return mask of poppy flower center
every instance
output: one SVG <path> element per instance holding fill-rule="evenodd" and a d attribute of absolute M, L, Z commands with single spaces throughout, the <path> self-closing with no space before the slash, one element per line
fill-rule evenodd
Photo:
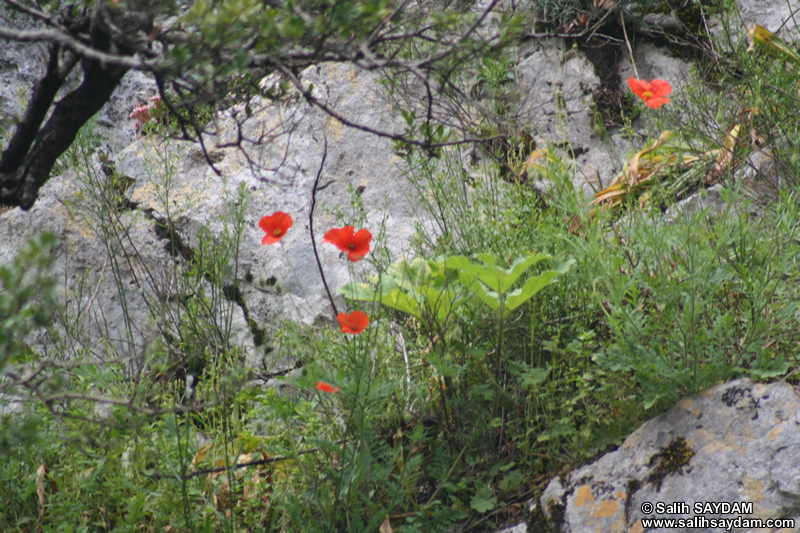
<path fill-rule="evenodd" d="M 652 92 L 650 91 L 644 91 L 643 94 L 644 99 L 649 99 L 653 97 L 654 96 Z"/>
<path fill-rule="evenodd" d="M 280 229 L 275 229 L 273 232 L 274 236 L 280 236 L 282 234 L 282 230 Z"/>
<path fill-rule="evenodd" d="M 355 249 L 355 244 L 350 242 L 349 247 L 351 250 Z"/>
<path fill-rule="evenodd" d="M 351 325 L 351 328 L 353 331 L 357 331 L 358 329 L 357 325 Z"/>

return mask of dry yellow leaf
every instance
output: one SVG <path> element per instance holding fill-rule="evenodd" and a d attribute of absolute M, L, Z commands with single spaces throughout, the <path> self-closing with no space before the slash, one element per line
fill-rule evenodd
<path fill-rule="evenodd" d="M 390 520 L 388 514 L 384 519 L 379 529 L 379 533 L 393 533 L 393 530 L 391 526 Z"/>

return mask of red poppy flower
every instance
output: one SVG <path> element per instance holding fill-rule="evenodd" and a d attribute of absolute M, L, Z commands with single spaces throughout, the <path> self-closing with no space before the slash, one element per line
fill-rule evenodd
<path fill-rule="evenodd" d="M 319 390 L 323 392 L 332 393 L 337 393 L 340 391 L 339 387 L 333 387 L 330 385 L 326 383 L 319 381 L 321 382 L 317 382 L 316 387 Z"/>
<path fill-rule="evenodd" d="M 632 78 L 628 78 L 628 85 L 635 94 L 644 100 L 647 106 L 654 110 L 671 101 L 665 96 L 670 94 L 672 90 L 670 84 L 664 80 L 656 79 L 649 83 L 644 80 L 639 80 Z"/>
<path fill-rule="evenodd" d="M 331 243 L 336 246 L 342 251 L 348 253 L 348 259 L 354 262 L 363 258 L 369 251 L 372 235 L 367 229 L 361 229 L 356 233 L 353 226 L 347 226 L 340 229 L 338 228 L 332 229 L 325 234 L 323 242 Z"/>
<path fill-rule="evenodd" d="M 337 319 L 342 329 L 341 330 L 342 333 L 359 334 L 365 330 L 369 323 L 368 315 L 362 311 L 355 311 L 349 314 L 344 313 L 340 313 L 337 315 Z"/>
<path fill-rule="evenodd" d="M 262 245 L 271 245 L 280 241 L 288 230 L 293 224 L 293 220 L 291 216 L 283 212 L 276 212 L 272 215 L 263 217 L 259 223 L 259 227 L 267 233 L 262 240 Z"/>

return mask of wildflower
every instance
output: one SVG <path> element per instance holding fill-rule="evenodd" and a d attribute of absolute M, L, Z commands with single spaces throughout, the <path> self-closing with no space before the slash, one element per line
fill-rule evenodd
<path fill-rule="evenodd" d="M 291 216 L 283 212 L 279 211 L 270 216 L 266 216 L 261 219 L 258 226 L 267 233 L 262 240 L 262 245 L 271 245 L 280 241 L 288 230 L 293 224 L 293 220 Z"/>
<path fill-rule="evenodd" d="M 353 226 L 347 226 L 341 229 L 337 228 L 332 229 L 325 234 L 323 242 L 327 242 L 336 246 L 342 251 L 348 253 L 348 260 L 355 262 L 363 258 L 369 251 L 372 235 L 367 229 L 361 229 L 356 233 Z"/>
<path fill-rule="evenodd" d="M 129 116 L 129 119 L 134 119 L 137 121 L 136 128 L 140 128 L 146 123 L 151 120 L 150 107 L 143 102 L 141 100 L 138 105 L 132 112 Z"/>
<path fill-rule="evenodd" d="M 369 323 L 368 315 L 362 311 L 355 311 L 349 314 L 341 313 L 337 314 L 337 319 L 341 327 L 341 332 L 355 335 L 359 334 L 365 330 Z"/>
<path fill-rule="evenodd" d="M 157 111 L 161 109 L 163 102 L 160 95 L 157 94 L 148 100 L 152 103 L 149 105 L 140 100 L 137 106 L 129 116 L 130 119 L 134 119 L 138 122 L 134 126 L 139 129 L 153 118 L 151 111 L 155 110 Z"/>
<path fill-rule="evenodd" d="M 332 393 L 337 393 L 340 391 L 339 387 L 333 387 L 330 385 L 326 383 L 319 381 L 321 382 L 317 382 L 316 387 L 319 390 L 323 392 Z"/>
<path fill-rule="evenodd" d="M 647 106 L 653 109 L 656 109 L 670 102 L 670 99 L 665 98 L 672 90 L 668 82 L 659 79 L 655 79 L 649 83 L 644 80 L 639 80 L 632 78 L 628 78 L 628 85 L 635 94 L 644 100 Z"/>

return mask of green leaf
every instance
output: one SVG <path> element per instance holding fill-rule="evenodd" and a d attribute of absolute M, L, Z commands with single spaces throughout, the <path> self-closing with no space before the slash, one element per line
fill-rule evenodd
<path fill-rule="evenodd" d="M 523 484 L 525 478 L 523 474 L 517 470 L 513 470 L 502 479 L 498 485 L 501 491 L 506 492 L 512 492 L 517 490 L 521 488 Z"/>
<path fill-rule="evenodd" d="M 500 294 L 504 294 L 529 267 L 538 262 L 550 258 L 551 256 L 542 254 L 532 255 L 517 259 L 508 269 L 504 269 L 495 265 L 496 258 L 489 254 L 483 253 L 476 256 L 484 265 L 475 267 L 478 279 L 484 283 L 492 290 Z"/>
<path fill-rule="evenodd" d="M 494 311 L 498 311 L 501 304 L 500 296 L 496 292 L 487 290 L 484 285 L 476 280 L 470 287 L 470 290 L 475 294 Z"/>
<path fill-rule="evenodd" d="M 785 360 L 782 354 L 773 355 L 770 350 L 766 350 L 757 357 L 753 363 L 753 367 L 750 371 L 750 375 L 759 380 L 770 379 L 785 375 L 789 369 L 789 365 Z"/>
<path fill-rule="evenodd" d="M 424 319 L 418 302 L 406 293 L 402 292 L 399 288 L 395 288 L 387 294 L 384 294 L 381 299 L 381 304 L 394 309 L 410 314 L 420 320 Z"/>
<path fill-rule="evenodd" d="M 495 508 L 497 503 L 497 499 L 489 488 L 483 487 L 474 495 L 470 502 L 471 508 L 480 513 L 484 513 Z"/>
<path fill-rule="evenodd" d="M 504 307 L 505 314 L 507 314 L 521 305 L 530 298 L 552 282 L 556 276 L 566 273 L 571 268 L 574 263 L 574 259 L 570 259 L 553 270 L 549 270 L 544 272 L 538 276 L 528 279 L 524 286 L 520 289 L 514 291 L 507 297 Z"/>
<path fill-rule="evenodd" d="M 545 381 L 549 373 L 549 369 L 535 367 L 526 370 L 522 376 L 520 383 L 525 388 L 533 389 Z"/>
<path fill-rule="evenodd" d="M 443 326 L 454 310 L 472 297 L 472 293 L 458 283 L 457 266 L 468 262 L 465 257 L 450 264 L 448 256 L 434 260 L 428 260 L 417 258 L 410 262 L 404 260 L 391 264 L 380 278 L 373 277 L 371 284 L 353 283 L 344 286 L 338 291 L 350 299 L 375 302 L 411 315 L 431 326 Z"/>
<path fill-rule="evenodd" d="M 504 472 L 506 472 L 511 469 L 517 464 L 513 461 L 509 463 L 499 467 L 499 471 Z"/>
<path fill-rule="evenodd" d="M 338 289 L 337 291 L 349 299 L 354 300 L 374 302 L 379 299 L 378 291 L 374 286 L 362 283 L 350 283 Z"/>
<path fill-rule="evenodd" d="M 643 406 L 646 411 L 651 408 L 664 396 L 661 394 L 655 393 L 657 394 L 651 394 L 645 397 L 643 401 Z"/>
<path fill-rule="evenodd" d="M 551 283 L 559 273 L 555 271 L 546 271 L 538 276 L 530 278 L 521 289 L 517 289 L 509 294 L 505 302 L 504 309 L 505 316 L 528 300 L 534 295 Z"/>
<path fill-rule="evenodd" d="M 439 325 L 444 324 L 447 318 L 454 308 L 455 295 L 453 291 L 445 290 L 440 290 L 432 287 L 428 287 L 424 290 L 423 299 L 425 303 L 427 313 L 430 317 L 435 319 Z"/>

